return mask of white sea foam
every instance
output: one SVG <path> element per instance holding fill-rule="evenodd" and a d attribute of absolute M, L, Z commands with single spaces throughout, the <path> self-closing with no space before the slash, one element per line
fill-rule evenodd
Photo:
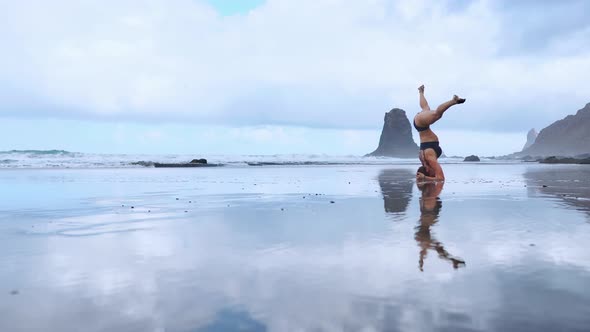
<path fill-rule="evenodd" d="M 125 167 L 144 167 L 151 165 L 155 162 L 162 163 L 184 163 L 196 158 L 206 158 L 209 163 L 235 167 L 285 165 L 372 165 L 395 164 L 414 164 L 418 162 L 417 158 L 411 159 L 388 158 L 384 157 L 342 156 L 333 156 L 322 154 L 292 154 L 270 155 L 210 155 L 152 154 L 100 154 L 73 152 L 61 150 L 12 150 L 10 151 L 0 151 L 0 168 L 102 168 Z M 447 159 L 453 162 L 454 159 Z"/>

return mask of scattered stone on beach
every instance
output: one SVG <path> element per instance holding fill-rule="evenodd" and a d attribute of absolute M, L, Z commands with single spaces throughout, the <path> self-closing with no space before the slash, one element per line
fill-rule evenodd
<path fill-rule="evenodd" d="M 189 201 L 189 203 L 192 203 L 192 201 Z"/>
<path fill-rule="evenodd" d="M 534 243 L 530 243 L 529 246 L 533 247 L 536 245 Z"/>
<path fill-rule="evenodd" d="M 131 206 L 131 209 L 134 209 L 134 206 Z"/>
<path fill-rule="evenodd" d="M 542 185 L 543 188 L 547 188 L 549 186 L 545 185 Z"/>
<path fill-rule="evenodd" d="M 334 204 L 336 202 L 334 201 L 330 201 L 331 204 Z"/>
<path fill-rule="evenodd" d="M 186 213 L 189 212 L 185 210 L 184 212 Z"/>
<path fill-rule="evenodd" d="M 281 208 L 281 211 L 284 211 L 284 208 Z"/>
<path fill-rule="evenodd" d="M 152 212 L 150 211 L 152 210 L 148 210 L 148 213 Z"/>
<path fill-rule="evenodd" d="M 17 290 L 13 290 L 9 293 L 12 295 L 18 295 L 19 293 L 19 291 Z"/>
<path fill-rule="evenodd" d="M 179 200 L 179 198 L 176 198 L 176 200 Z"/>
<path fill-rule="evenodd" d="M 464 162 L 479 162 L 480 160 L 481 159 L 477 156 L 475 155 L 472 155 L 465 157 Z"/>

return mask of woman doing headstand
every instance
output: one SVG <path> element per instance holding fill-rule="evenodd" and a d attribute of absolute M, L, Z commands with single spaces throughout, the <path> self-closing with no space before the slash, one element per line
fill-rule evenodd
<path fill-rule="evenodd" d="M 420 106 L 422 110 L 414 117 L 413 124 L 420 136 L 420 146 L 419 159 L 423 165 L 417 170 L 417 181 L 444 181 L 444 174 L 438 160 L 442 153 L 439 143 L 439 139 L 429 127 L 441 118 L 446 110 L 448 110 L 451 106 L 464 103 L 467 100 L 454 95 L 452 99 L 438 106 L 435 110 L 431 110 L 424 95 L 424 85 L 418 87 L 420 99 Z"/>

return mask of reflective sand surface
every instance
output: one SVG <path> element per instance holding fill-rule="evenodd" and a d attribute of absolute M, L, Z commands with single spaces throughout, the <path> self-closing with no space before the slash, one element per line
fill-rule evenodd
<path fill-rule="evenodd" d="M 414 180 L 415 166 L 291 167 L 184 169 L 8 170 L 0 171 L 0 317 L 0 331 L 588 331 L 590 316 L 590 167 L 583 165 L 505 165 L 461 164 L 444 166 L 448 181 L 442 186 L 417 186 Z"/>

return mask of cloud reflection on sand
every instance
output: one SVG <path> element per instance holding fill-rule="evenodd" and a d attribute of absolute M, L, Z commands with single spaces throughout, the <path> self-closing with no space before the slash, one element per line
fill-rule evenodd
<path fill-rule="evenodd" d="M 469 263 L 467 268 L 455 270 L 444 260 L 429 258 L 424 273 L 418 267 L 420 249 L 416 241 L 416 227 L 421 219 L 420 191 L 414 189 L 413 172 L 404 169 L 361 173 L 356 180 L 377 181 L 371 191 L 351 188 L 353 194 L 327 198 L 307 196 L 271 189 L 268 195 L 235 195 L 229 208 L 218 204 L 186 214 L 175 210 L 175 201 L 150 215 L 148 219 L 140 212 L 137 218 L 120 219 L 111 215 L 64 217 L 56 226 L 65 234 L 79 228 L 78 224 L 151 225 L 148 229 L 123 233 L 102 232 L 89 236 L 62 236 L 60 232 L 8 238 L 3 245 L 21 250 L 3 251 L 1 281 L 20 290 L 17 296 L 0 295 L 0 311 L 13 319 L 0 321 L 1 330 L 101 331 L 105 330 L 150 331 L 237 330 L 240 325 L 262 331 L 360 330 L 375 331 L 507 330 L 516 327 L 526 331 L 555 329 L 580 330 L 589 324 L 586 312 L 590 297 L 585 287 L 590 279 L 590 256 L 582 244 L 590 240 L 587 225 L 578 211 L 566 210 L 543 197 L 499 201 L 500 193 L 519 196 L 528 188 L 513 186 L 480 187 L 487 195 L 461 195 L 461 185 L 451 183 L 439 194 L 444 206 L 437 214 L 438 222 L 431 230 L 444 245 L 445 249 Z M 323 183 L 342 182 L 342 174 L 321 171 Z M 286 170 L 267 169 L 268 177 L 276 178 Z M 568 217 L 569 221 L 554 221 L 553 215 Z M 383 196 L 368 195 L 381 188 Z M 449 167 L 448 176 L 460 176 Z"/>

